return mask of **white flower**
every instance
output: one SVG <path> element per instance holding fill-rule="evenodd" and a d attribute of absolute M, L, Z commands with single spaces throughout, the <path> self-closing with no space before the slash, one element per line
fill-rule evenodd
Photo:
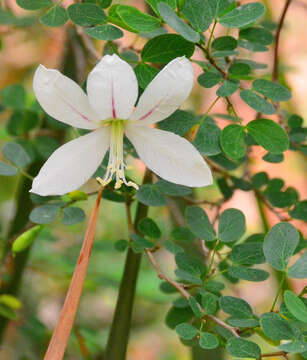
<path fill-rule="evenodd" d="M 105 177 L 99 181 L 104 185 L 108 184 L 115 175 L 116 181 L 115 189 L 124 184 L 138 188 L 136 184 L 126 180 L 123 153 L 123 137 L 126 135 L 147 167 L 161 177 L 171 182 L 194 187 L 206 186 L 212 184 L 211 171 L 197 150 L 185 139 L 173 133 L 145 126 L 166 119 L 189 97 L 193 83 L 193 68 L 191 62 L 184 57 L 174 59 L 153 79 L 142 94 L 134 111 L 133 111 L 138 95 L 138 83 L 133 69 L 116 55 L 105 55 L 90 73 L 87 80 L 87 96 L 76 83 L 56 70 L 39 66 L 35 73 L 33 86 L 38 102 L 49 115 L 62 122 L 83 129 L 89 129 L 94 131 L 69 142 L 57 149 L 46 162 L 33 182 L 32 192 L 43 196 L 50 195 L 60 195 L 73 191 L 85 183 L 94 173 L 102 161 L 108 149 L 110 149 L 109 161 Z"/>

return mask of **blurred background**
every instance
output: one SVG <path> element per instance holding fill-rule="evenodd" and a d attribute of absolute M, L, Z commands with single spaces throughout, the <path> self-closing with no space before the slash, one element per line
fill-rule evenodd
<path fill-rule="evenodd" d="M 79 203 L 87 215 L 87 221 L 67 227 L 58 220 L 46 227 L 33 246 L 20 290 L 21 307 L 18 311 L 18 319 L 10 323 L 0 350 L 0 360 L 41 359 L 59 314 L 81 245 L 89 214 L 95 199 Z M 128 233 L 124 205 L 103 199 L 101 207 L 96 239 L 74 330 L 72 334 L 66 359 L 82 359 L 80 352 L 80 339 L 85 342 L 87 351 L 98 360 L 104 346 L 114 310 L 118 287 L 126 254 L 117 250 L 114 245 L 118 240 L 127 238 Z M 32 76 L 39 63 L 54 69 L 72 65 L 69 53 L 74 44 L 70 37 L 70 22 L 63 27 L 51 29 L 37 22 L 24 28 L 0 24 L 1 49 L 0 54 L 0 88 L 21 82 L 27 90 L 27 101 L 33 101 Z M 181 360 L 190 359 L 190 349 L 181 344 L 176 334 L 165 325 L 164 320 L 174 295 L 161 292 L 156 274 L 144 257 L 138 283 L 128 360 Z M 285 81 L 290 86 L 293 96 L 285 109 L 306 118 L 307 112 L 307 54 L 306 37 L 307 2 L 303 0 L 293 0 L 289 10 L 281 37 L 280 54 L 281 67 L 286 68 Z M 263 149 L 255 153 L 251 171 L 266 171 L 273 177 L 282 174 L 287 186 L 296 186 L 302 199 L 307 198 L 306 163 L 301 153 L 287 151 L 284 162 L 275 164 L 262 161 Z M 21 179 L 17 177 L 0 177 L 0 247 L 14 217 L 16 206 L 16 196 Z M 243 281 L 235 288 L 236 296 L 241 296 L 251 304 L 263 310 L 268 306 L 265 299 L 274 297 L 275 285 L 271 279 L 256 284 Z M 262 225 L 256 202 L 250 193 L 238 190 L 231 199 L 222 206 L 240 208 L 246 215 L 249 233 L 262 232 Z M 199 114 L 203 113 L 214 100 L 216 88 L 204 89 L 195 83 L 193 92 L 185 106 Z M 168 239 L 174 219 L 168 208 L 150 208 L 149 216 L 157 222 L 163 233 L 162 241 Z M 8 128 L 11 114 L 8 110 L 0 112 L 0 147 L 13 137 Z M 141 49 L 146 40 L 125 32 L 125 37 L 116 41 L 120 47 Z M 268 10 L 267 19 L 277 22 L 284 4 L 284 0 L 266 0 Z M 251 53 L 246 50 L 246 57 L 269 65 L 269 69 L 259 71 L 265 73 L 271 69 L 273 51 L 271 46 L 270 51 L 263 53 Z M 247 122 L 254 118 L 255 113 L 235 95 L 233 101 L 240 116 Z M 157 257 L 164 271 L 173 276 L 174 262 L 172 254 L 161 251 Z M 3 7 L 10 9 L 19 17 L 33 15 L 17 6 L 14 0 L 2 0 Z M 135 159 L 136 170 L 130 174 L 141 181 L 145 166 Z M 205 195 L 214 200 L 220 197 L 219 191 L 214 187 Z M 212 111 L 216 113 L 225 113 L 226 104 L 219 102 Z M 83 190 L 89 192 L 97 188 L 94 179 L 84 186 Z M 143 9 L 144 1 L 120 1 Z M 296 281 L 291 285 L 299 292 L 305 284 L 301 281 Z M 267 215 L 272 225 L 280 220 L 269 211 Z M 97 41 L 97 50 L 101 53 L 104 46 L 103 41 Z M 77 66 L 85 67 L 84 59 L 80 55 Z M 224 34 L 225 29 L 217 26 L 216 35 Z M 304 233 L 303 222 L 297 221 L 296 226 Z M 216 215 L 209 207 L 205 207 L 212 219 Z M 235 293 L 230 283 L 226 290 L 230 295 Z M 193 59 L 202 60 L 202 54 L 195 52 Z M 203 197 L 205 190 L 200 190 L 194 196 Z M 218 124 L 223 128 L 227 123 L 221 119 Z M 202 70 L 195 65 L 196 77 Z M 68 6 L 71 2 L 63 1 L 64 7 Z"/>

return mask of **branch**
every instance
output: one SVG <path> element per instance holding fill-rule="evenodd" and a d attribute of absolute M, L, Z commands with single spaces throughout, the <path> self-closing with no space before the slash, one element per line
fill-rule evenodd
<path fill-rule="evenodd" d="M 261 358 L 270 357 L 281 356 L 285 358 L 286 359 L 288 359 L 287 353 L 283 351 L 279 351 L 281 352 L 276 352 L 263 354 L 262 353 Z"/>
<path fill-rule="evenodd" d="M 92 213 L 88 227 L 79 256 L 66 298 L 61 312 L 60 317 L 44 358 L 44 360 L 62 360 L 65 352 L 79 303 L 90 257 L 94 239 L 99 207 L 103 188 L 101 187 L 97 197 L 96 203 Z"/>
<path fill-rule="evenodd" d="M 280 34 L 283 26 L 287 11 L 289 7 L 292 0 L 286 0 L 286 2 L 279 21 L 275 36 L 275 40 L 274 57 L 273 63 L 272 80 L 277 82 L 278 78 L 278 70 L 279 60 L 278 58 L 279 48 Z"/>
<path fill-rule="evenodd" d="M 157 275 L 160 279 L 165 281 L 167 282 L 178 290 L 178 291 L 184 298 L 188 300 L 192 296 L 185 290 L 184 285 L 183 285 L 171 279 L 166 275 L 162 272 L 157 262 L 150 249 L 145 249 L 145 252 L 150 262 L 153 266 L 157 273 Z M 201 311 L 205 316 L 217 324 L 231 332 L 235 337 L 239 337 L 239 335 L 236 328 L 233 327 L 227 324 L 223 321 L 219 319 L 212 315 L 206 314 L 203 313 L 205 313 L 203 309 L 202 309 L 199 304 L 199 307 Z"/>

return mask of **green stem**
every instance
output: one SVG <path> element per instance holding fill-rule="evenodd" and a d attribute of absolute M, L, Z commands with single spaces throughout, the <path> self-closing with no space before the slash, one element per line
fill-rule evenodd
<path fill-rule="evenodd" d="M 106 347 L 105 358 L 109 360 L 125 360 L 130 331 L 134 300 L 135 297 L 136 285 L 141 261 L 142 253 L 136 253 L 129 247 L 127 254 L 123 275 L 121 281 L 118 297 L 111 327 Z M 142 203 L 138 203 L 134 224 L 136 230 L 139 220 L 147 216 L 148 211 L 148 207 Z M 151 173 L 147 170 L 144 177 L 143 183 L 147 183 L 151 181 Z"/>
<path fill-rule="evenodd" d="M 210 50 L 210 47 L 213 35 L 217 22 L 216 20 L 215 20 L 210 34 L 207 45 L 206 49 L 209 50 Z"/>
<path fill-rule="evenodd" d="M 286 278 L 286 274 L 284 273 L 282 273 L 282 276 L 280 282 L 279 287 L 274 300 L 270 311 L 273 312 L 276 304 L 281 293 L 283 289 L 285 280 Z"/>

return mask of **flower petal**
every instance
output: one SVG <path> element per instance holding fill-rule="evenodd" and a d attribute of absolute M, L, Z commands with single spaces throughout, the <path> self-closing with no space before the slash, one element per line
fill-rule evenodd
<path fill-rule="evenodd" d="M 193 66 L 189 60 L 184 57 L 180 57 L 173 60 L 167 65 L 163 69 L 151 82 L 147 87 L 139 100 L 135 110 L 131 117 L 131 120 L 140 120 L 139 125 L 149 124 L 160 121 L 166 118 L 182 105 L 189 95 L 193 86 L 194 74 Z"/>
<path fill-rule="evenodd" d="M 104 56 L 90 73 L 87 80 L 87 91 L 91 105 L 100 116 L 101 120 L 112 118 L 116 118 L 125 119 L 129 118 L 138 95 L 138 85 L 135 73 L 131 66 L 115 54 L 111 56 L 109 55 Z"/>
<path fill-rule="evenodd" d="M 82 136 L 67 143 L 62 146 L 53 153 L 43 166 L 38 174 L 33 181 L 31 192 L 44 196 L 51 195 L 62 195 L 78 188 L 86 182 L 94 173 L 102 161 L 109 147 L 110 141 L 110 135 L 109 128 L 105 127 L 96 130 L 86 135 Z"/>
<path fill-rule="evenodd" d="M 42 64 L 37 69 L 34 76 L 33 85 L 34 92 L 37 99 L 44 111 L 54 118 L 64 123 L 83 129 L 94 129 L 99 126 L 95 121 L 100 120 L 91 108 L 87 97 L 79 85 L 69 78 L 61 74 L 58 70 L 45 68 Z"/>
<path fill-rule="evenodd" d="M 170 132 L 148 127 L 138 126 L 134 124 L 129 124 L 126 128 L 126 135 L 135 148 L 138 154 L 148 168 L 164 179 L 174 183 L 194 187 L 198 187 L 211 185 L 213 181 L 210 169 L 202 157 L 190 142 L 183 138 Z"/>

